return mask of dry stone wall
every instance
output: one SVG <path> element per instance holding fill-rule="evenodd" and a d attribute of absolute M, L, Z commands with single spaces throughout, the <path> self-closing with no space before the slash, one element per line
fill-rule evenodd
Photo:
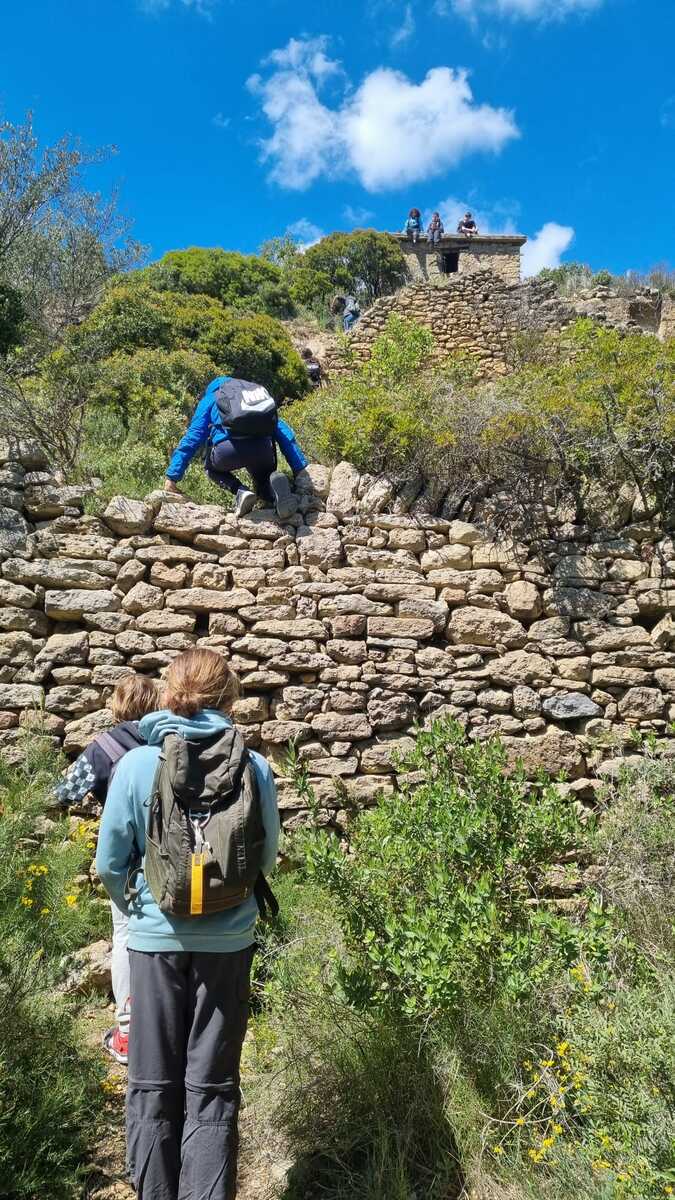
<path fill-rule="evenodd" d="M 561 521 L 558 542 L 544 564 L 527 549 L 492 542 L 473 512 L 451 520 L 408 508 L 412 498 L 395 497 L 387 482 L 360 475 L 346 462 L 333 469 L 312 465 L 298 479 L 299 512 L 285 525 L 265 510 L 238 521 L 218 506 L 175 502 L 158 492 L 144 501 L 115 498 L 101 517 L 82 515 L 83 489 L 59 485 L 30 447 L 0 447 L 0 750 L 11 757 L 21 756 L 22 727 L 37 721 L 72 754 L 112 720 L 104 705 L 113 685 L 130 670 L 158 675 L 175 654 L 197 643 L 226 653 L 241 678 L 242 691 L 234 714 L 249 743 L 275 760 L 286 824 L 302 819 L 302 801 L 285 775 L 284 752 L 294 740 L 328 822 L 341 823 L 350 804 L 363 804 L 396 785 L 394 756 L 409 745 L 415 723 L 451 713 L 478 738 L 500 733 L 512 758 L 567 774 L 569 791 L 582 803 L 633 747 L 635 731 L 655 733 L 659 751 L 671 753 L 668 730 L 675 713 L 675 549 L 671 537 L 657 537 L 627 494 L 622 496 L 624 527 L 591 531 Z"/>
<path fill-rule="evenodd" d="M 349 336 L 347 355 L 336 349 L 326 358 L 326 367 L 333 373 L 350 369 L 352 363 L 367 361 L 374 341 L 382 333 L 391 314 L 397 314 L 428 327 L 435 337 L 431 360 L 441 362 L 453 353 L 462 352 L 473 357 L 485 376 L 504 374 L 508 368 L 507 352 L 515 334 L 529 330 L 558 331 L 581 317 L 590 317 L 598 322 L 627 331 L 636 330 L 657 334 L 663 338 L 672 336 L 675 325 L 672 302 L 651 288 L 637 289 L 633 296 L 619 295 L 602 286 L 581 294 L 572 301 L 560 297 L 554 284 L 535 280 L 514 284 L 487 270 L 469 274 L 448 276 L 448 284 L 441 289 L 425 282 L 416 282 L 378 300 L 363 315 Z"/>

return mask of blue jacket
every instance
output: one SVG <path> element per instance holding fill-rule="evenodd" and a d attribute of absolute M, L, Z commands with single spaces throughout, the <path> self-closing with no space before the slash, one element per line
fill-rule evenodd
<path fill-rule="evenodd" d="M 214 395 L 219 386 L 231 376 L 222 376 L 214 379 L 208 386 L 204 394 L 198 403 L 188 428 L 171 458 L 166 474 L 169 479 L 178 482 L 184 475 L 190 462 L 199 449 L 210 439 L 213 445 L 230 438 L 229 432 L 223 428 Z M 275 440 L 294 473 L 307 466 L 308 460 L 298 445 L 293 429 L 279 417 L 275 436 Z"/>
<path fill-rule="evenodd" d="M 237 907 L 220 913 L 194 918 L 172 917 L 161 912 L 145 881 L 141 866 L 134 878 L 135 895 L 130 905 L 126 902 L 125 893 L 128 872 L 145 852 L 146 830 L 151 791 L 162 742 L 167 733 L 179 733 L 192 739 L 207 738 L 220 729 L 232 724 L 223 713 L 211 709 L 201 711 L 193 718 L 182 718 L 166 710 L 145 715 L 140 724 L 140 732 L 149 744 L 128 752 L 120 761 L 109 790 L 101 822 L 96 860 L 98 873 L 111 898 L 119 908 L 130 913 L 128 948 L 141 951 L 187 951 L 235 952 L 253 944 L 258 904 L 253 896 Z M 275 866 L 280 826 L 274 781 L 268 764 L 262 756 L 252 752 L 251 756 L 259 784 L 265 835 L 263 870 L 268 875 Z"/>

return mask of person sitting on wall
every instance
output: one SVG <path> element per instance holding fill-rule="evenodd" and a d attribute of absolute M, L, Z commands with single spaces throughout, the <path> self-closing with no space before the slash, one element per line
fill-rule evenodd
<path fill-rule="evenodd" d="M 420 210 L 416 208 L 411 208 L 406 223 L 404 231 L 413 244 L 417 243 L 422 232 L 422 222 Z"/>
<path fill-rule="evenodd" d="M 463 234 L 468 237 L 478 234 L 478 230 L 470 212 L 466 212 L 464 216 L 460 221 L 457 228 L 457 232 Z"/>
<path fill-rule="evenodd" d="M 302 352 L 301 356 L 303 360 L 311 386 L 316 389 L 321 387 L 323 380 L 323 374 L 321 365 L 319 361 L 315 356 L 310 348 L 305 348 Z"/>
<path fill-rule="evenodd" d="M 199 401 L 187 430 L 173 454 L 167 470 L 164 488 L 170 494 L 181 494 L 177 486 L 198 449 L 205 448 L 204 465 L 209 478 L 236 497 L 235 514 L 240 517 L 249 513 L 259 497 L 275 506 L 280 520 L 288 520 L 297 510 L 298 500 L 292 493 L 288 477 L 277 469 L 277 446 L 295 475 L 309 464 L 298 444 L 292 428 L 279 417 L 276 403 L 262 385 L 224 375 L 212 380 Z M 255 492 L 244 487 L 233 471 L 246 468 L 253 479 Z"/>
<path fill-rule="evenodd" d="M 432 246 L 437 246 L 444 234 L 444 227 L 439 213 L 436 210 L 432 215 L 431 220 L 427 229 L 427 235 L 428 241 Z"/>

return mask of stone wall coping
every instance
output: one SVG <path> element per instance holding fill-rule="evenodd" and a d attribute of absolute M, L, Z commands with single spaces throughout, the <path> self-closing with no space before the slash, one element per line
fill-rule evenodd
<path fill-rule="evenodd" d="M 518 248 L 525 244 L 527 236 L 518 234 L 511 235 L 485 234 L 479 234 L 469 237 L 463 234 L 450 234 L 443 237 L 437 245 L 446 248 L 466 248 L 469 244 L 475 246 L 486 246 L 496 244 Z M 390 235 L 403 244 L 409 243 L 408 234 L 398 232 Z M 432 249 L 424 233 L 416 244 L 417 247 Z M 416 248 L 411 244 L 411 248 Z"/>

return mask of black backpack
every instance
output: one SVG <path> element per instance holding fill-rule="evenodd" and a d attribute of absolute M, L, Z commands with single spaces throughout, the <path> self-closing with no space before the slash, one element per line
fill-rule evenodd
<path fill-rule="evenodd" d="M 272 437 L 276 431 L 278 412 L 277 403 L 264 386 L 253 382 L 232 377 L 224 380 L 215 393 L 215 401 L 223 428 L 227 430 L 232 438 L 263 437 Z"/>

